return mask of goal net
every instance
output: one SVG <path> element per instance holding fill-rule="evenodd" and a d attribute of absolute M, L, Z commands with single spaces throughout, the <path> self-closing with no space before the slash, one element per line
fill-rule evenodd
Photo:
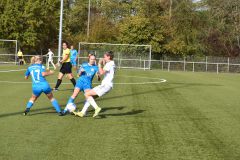
<path fill-rule="evenodd" d="M 12 40 L 0 39 L 0 64 L 7 64 L 11 63 L 16 64 L 17 58 L 17 40 Z"/>
<path fill-rule="evenodd" d="M 78 63 L 80 64 L 85 61 L 87 61 L 88 54 L 95 54 L 97 59 L 102 58 L 105 52 L 109 51 L 113 51 L 114 53 L 114 60 L 116 65 L 119 69 L 122 68 L 146 69 L 151 69 L 151 45 L 146 45 L 126 44 L 121 44 L 101 43 L 97 43 L 79 42 L 79 47 L 80 55 Z"/>

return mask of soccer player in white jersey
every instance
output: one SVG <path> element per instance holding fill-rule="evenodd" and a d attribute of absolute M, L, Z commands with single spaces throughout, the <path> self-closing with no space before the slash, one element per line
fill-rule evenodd
<path fill-rule="evenodd" d="M 54 54 L 51 50 L 52 49 L 48 49 L 48 53 L 45 55 L 48 56 L 47 68 L 49 71 L 49 64 L 50 62 L 53 66 L 55 71 L 56 67 L 53 62 L 53 58 Z"/>
<path fill-rule="evenodd" d="M 93 117 L 96 117 L 99 113 L 101 110 L 101 109 L 96 103 L 94 99 L 94 98 L 103 96 L 104 95 L 110 91 L 113 87 L 113 82 L 115 70 L 115 64 L 113 60 L 113 58 L 114 56 L 112 51 L 111 51 L 104 53 L 104 58 L 99 60 L 98 66 L 99 68 L 99 73 L 100 75 L 104 75 L 104 79 L 102 81 L 101 85 L 99 85 L 88 91 L 85 94 L 86 101 L 83 108 L 80 112 L 72 112 L 76 115 L 80 117 L 84 117 L 89 106 L 92 105 L 95 110 Z"/>

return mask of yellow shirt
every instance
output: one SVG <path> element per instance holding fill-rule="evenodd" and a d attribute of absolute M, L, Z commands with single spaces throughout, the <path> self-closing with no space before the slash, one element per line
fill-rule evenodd
<path fill-rule="evenodd" d="M 63 48 L 63 53 L 62 58 L 66 57 L 64 56 L 67 55 L 68 55 L 68 58 L 62 63 L 69 62 L 70 62 L 70 49 L 69 50 L 68 48 L 64 50 Z"/>
<path fill-rule="evenodd" d="M 17 54 L 19 57 L 22 56 L 23 56 L 23 54 L 20 50 Z"/>

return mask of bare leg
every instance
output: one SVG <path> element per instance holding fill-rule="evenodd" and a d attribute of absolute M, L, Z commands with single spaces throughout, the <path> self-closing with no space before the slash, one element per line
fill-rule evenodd
<path fill-rule="evenodd" d="M 47 65 L 47 69 L 49 69 L 49 63 L 50 61 L 48 59 Z"/>
<path fill-rule="evenodd" d="M 52 60 L 51 63 L 53 66 L 55 71 L 56 67 L 55 65 Z"/>

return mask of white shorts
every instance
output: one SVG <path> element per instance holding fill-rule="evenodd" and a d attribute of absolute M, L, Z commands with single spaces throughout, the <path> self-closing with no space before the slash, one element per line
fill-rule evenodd
<path fill-rule="evenodd" d="M 109 92 L 112 88 L 111 86 L 107 85 L 99 85 L 93 88 L 93 89 L 100 98 L 102 96 Z"/>

